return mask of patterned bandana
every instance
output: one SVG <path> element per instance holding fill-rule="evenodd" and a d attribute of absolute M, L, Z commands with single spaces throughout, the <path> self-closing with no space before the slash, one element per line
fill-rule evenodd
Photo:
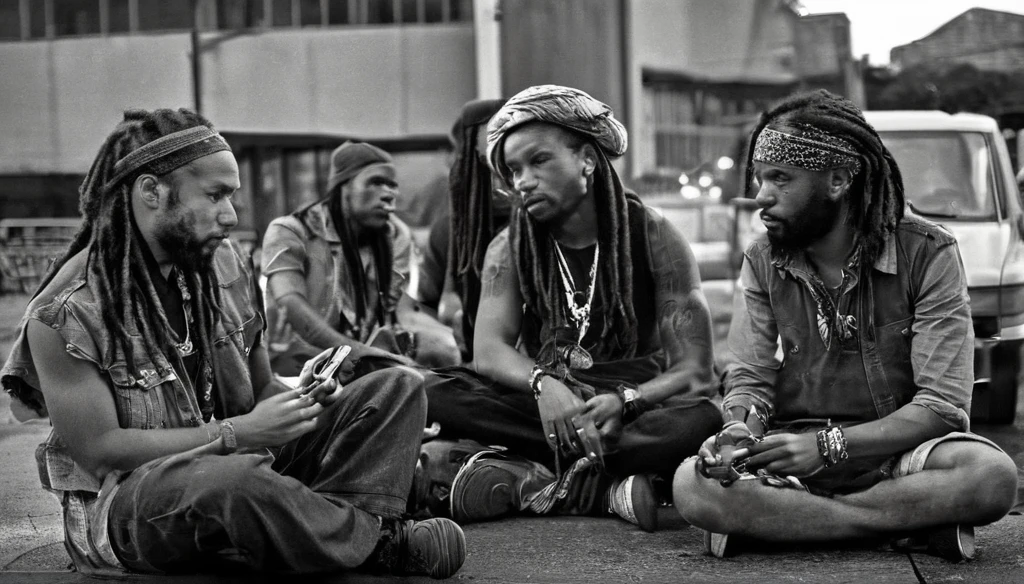
<path fill-rule="evenodd" d="M 756 141 L 753 157 L 753 161 L 790 166 L 812 171 L 822 171 L 837 168 L 848 168 L 855 176 L 861 169 L 860 156 L 852 144 L 846 140 L 808 125 L 799 125 L 800 135 L 789 134 L 768 128 L 763 129 Z"/>
<path fill-rule="evenodd" d="M 628 143 L 627 130 L 613 115 L 610 107 L 578 89 L 554 85 L 541 85 L 528 88 L 512 97 L 491 119 L 488 125 L 488 159 L 492 168 L 506 183 L 510 180 L 504 164 L 503 140 L 515 128 L 530 122 L 545 122 L 561 126 L 589 137 L 612 159 L 625 153 Z"/>
<path fill-rule="evenodd" d="M 231 151 L 230 147 L 220 134 L 208 127 L 201 125 L 164 136 L 146 144 L 131 152 L 114 164 L 114 177 L 105 185 L 108 189 L 115 186 L 126 177 L 143 168 L 157 175 L 164 175 L 199 158 L 221 151 Z"/>

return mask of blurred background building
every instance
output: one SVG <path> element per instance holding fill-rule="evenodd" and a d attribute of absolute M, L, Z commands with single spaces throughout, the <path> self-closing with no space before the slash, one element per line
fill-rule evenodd
<path fill-rule="evenodd" d="M 257 238 L 270 220 L 321 196 L 330 150 L 346 138 L 373 141 L 396 155 L 405 201 L 405 219 L 422 225 L 443 200 L 449 128 L 463 103 L 473 98 L 509 95 L 535 83 L 576 85 L 610 104 L 631 131 L 631 148 L 620 169 L 627 179 L 670 177 L 741 148 L 743 126 L 772 101 L 802 87 L 824 86 L 863 102 L 863 88 L 850 52 L 849 23 L 842 14 L 800 17 L 792 0 L 592 0 L 585 2 L 520 0 L 105 0 L 0 0 L 0 217 L 48 217 L 77 215 L 77 187 L 100 143 L 126 108 L 192 107 L 207 115 L 232 143 L 242 171 L 243 187 L 238 196 L 240 228 Z"/>

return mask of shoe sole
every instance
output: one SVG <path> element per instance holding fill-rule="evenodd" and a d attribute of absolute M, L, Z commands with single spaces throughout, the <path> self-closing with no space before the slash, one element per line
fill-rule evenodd
<path fill-rule="evenodd" d="M 438 579 L 448 578 L 457 573 L 464 563 L 467 553 L 465 536 L 463 531 L 455 522 L 448 520 L 435 520 L 429 528 L 434 548 L 438 550 L 437 560 L 428 569 L 428 574 L 431 578 Z"/>
<path fill-rule="evenodd" d="M 466 523 L 498 518 L 513 511 L 511 485 L 502 483 L 493 486 L 488 493 L 467 493 L 465 485 L 469 478 L 474 466 L 482 455 L 494 453 L 490 451 L 483 451 L 472 456 L 461 467 L 453 479 L 450 494 L 450 509 L 452 518 L 459 523 Z M 472 500 L 467 501 L 467 494 L 472 496 Z M 471 514 L 467 509 L 474 509 Z"/>
<path fill-rule="evenodd" d="M 955 525 L 939 529 L 929 534 L 928 541 L 928 550 L 935 555 L 952 562 L 970 561 L 975 557 L 976 547 L 973 526 L 965 525 Z"/>
<path fill-rule="evenodd" d="M 713 556 L 717 558 L 722 558 L 726 557 L 727 551 L 728 534 L 715 533 L 704 530 L 704 541 L 705 553 Z"/>
<path fill-rule="evenodd" d="M 650 479 L 645 475 L 630 477 L 633 482 L 632 491 L 632 509 L 637 521 L 637 525 L 644 531 L 650 533 L 656 532 L 658 527 L 657 504 L 655 494 Z"/>

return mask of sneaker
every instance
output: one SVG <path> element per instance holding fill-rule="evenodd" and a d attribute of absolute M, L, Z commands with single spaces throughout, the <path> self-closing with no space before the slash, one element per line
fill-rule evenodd
<path fill-rule="evenodd" d="M 452 518 L 461 523 L 494 519 L 528 508 L 528 497 L 555 481 L 553 474 L 540 464 L 521 457 L 506 455 L 490 449 L 471 456 L 461 467 L 452 482 L 449 499 Z"/>
<path fill-rule="evenodd" d="M 650 479 L 645 475 L 633 475 L 623 479 L 616 479 L 609 488 L 607 495 L 607 507 L 608 511 L 635 525 L 639 526 L 643 531 L 650 533 L 657 530 L 657 501 Z"/>
<path fill-rule="evenodd" d="M 466 556 L 466 545 L 463 531 L 455 522 L 444 518 L 434 518 L 423 521 L 383 519 L 380 539 L 371 560 L 375 568 L 384 570 L 394 575 L 425 575 L 438 579 L 448 578 L 456 573 L 464 563 Z"/>
<path fill-rule="evenodd" d="M 728 534 L 718 533 L 704 530 L 704 546 L 706 554 L 719 558 L 725 558 L 728 554 L 727 546 L 728 540 Z"/>
<path fill-rule="evenodd" d="M 960 524 L 954 524 L 923 531 L 909 537 L 896 540 L 891 544 L 894 549 L 907 552 L 922 552 L 939 557 L 954 563 L 973 560 L 976 552 L 975 538 L 973 526 Z"/>

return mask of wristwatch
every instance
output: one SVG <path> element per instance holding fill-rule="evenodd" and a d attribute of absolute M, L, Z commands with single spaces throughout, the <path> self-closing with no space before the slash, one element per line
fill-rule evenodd
<path fill-rule="evenodd" d="M 648 405 L 635 385 L 627 383 L 620 383 L 616 389 L 619 396 L 623 403 L 623 410 L 622 419 L 623 423 L 630 423 L 638 417 L 648 409 Z"/>
<path fill-rule="evenodd" d="M 229 454 L 237 451 L 238 447 L 233 425 L 232 421 L 224 420 L 219 422 L 221 433 L 221 440 L 225 448 L 225 452 Z"/>

